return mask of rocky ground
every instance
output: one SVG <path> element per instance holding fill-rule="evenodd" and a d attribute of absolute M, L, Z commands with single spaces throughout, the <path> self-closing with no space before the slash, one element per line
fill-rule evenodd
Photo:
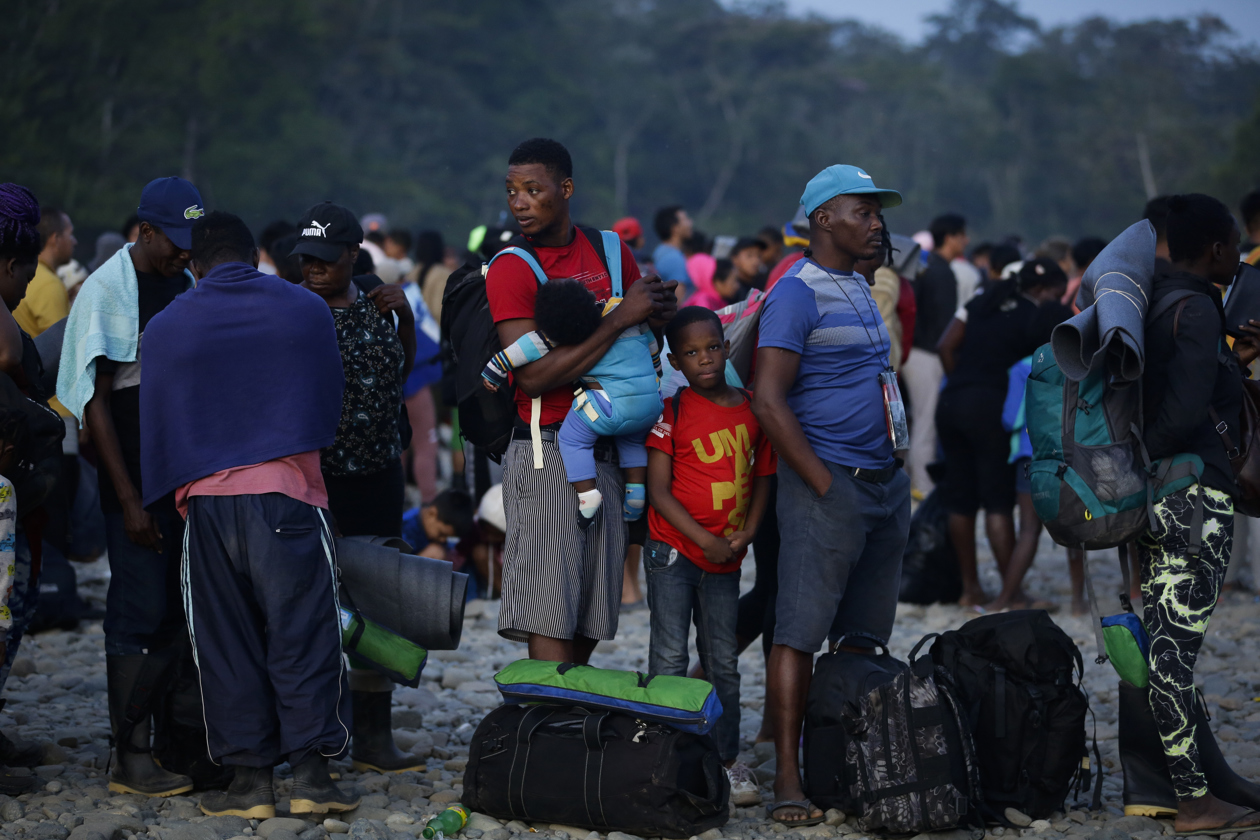
<path fill-rule="evenodd" d="M 362 840 L 409 840 L 420 832 L 427 817 L 460 800 L 469 740 L 483 715 L 500 702 L 491 677 L 500 667 L 524 654 L 524 648 L 498 637 L 496 602 L 470 603 L 460 650 L 433 653 L 420 688 L 395 691 L 395 740 L 427 758 L 427 771 L 386 776 L 353 772 L 347 763 L 340 767 L 345 783 L 357 786 L 364 796 L 360 808 L 333 821 L 287 818 L 287 799 L 280 802 L 281 817 L 263 822 L 201 816 L 195 795 L 158 799 L 108 793 L 106 781 L 108 723 L 101 624 L 85 624 L 75 632 L 50 632 L 27 639 L 8 685 L 0 726 L 12 736 L 47 741 L 46 765 L 34 770 L 41 783 L 37 791 L 14 799 L 0 796 L 0 837 L 30 840 L 236 840 L 259 836 L 271 840 L 319 840 L 327 834 L 347 833 Z M 1242 774 L 1260 779 L 1260 606 L 1250 593 L 1229 592 L 1218 609 L 1197 672 L 1225 752 Z M 1094 643 L 1087 617 L 1072 617 L 1064 608 L 1054 618 L 1082 648 L 1086 664 L 1085 683 L 1097 721 L 1097 734 L 1107 772 L 1102 811 L 1087 813 L 1083 804 L 1054 820 L 1033 822 L 1023 829 L 992 828 L 983 840 L 1004 836 L 1114 840 L 1130 836 L 1144 840 L 1174 833 L 1170 822 L 1121 815 L 1121 782 L 1116 751 L 1115 676 L 1110 667 L 1093 665 Z M 701 840 L 855 836 L 849 840 L 864 840 L 852 821 L 833 811 L 827 825 L 792 831 L 766 820 L 763 807 L 733 809 L 727 826 L 707 832 Z M 744 757 L 764 784 L 773 776 L 771 751 L 751 744 L 759 726 L 764 692 L 764 669 L 758 645 L 741 656 Z M 891 647 L 902 658 L 924 634 L 958 626 L 973 615 L 953 606 L 901 606 Z M 603 667 L 646 670 L 648 614 L 642 611 L 623 615 L 617 640 L 600 644 L 592 663 Z M 511 840 L 513 835 L 537 832 L 559 840 L 603 840 L 591 831 L 561 826 L 500 821 L 475 814 L 462 836 L 487 840 Z M 1068 604 L 1064 553 L 1045 539 L 1030 579 L 1033 594 Z M 80 569 L 81 587 L 90 598 L 102 600 L 108 568 L 101 562 Z M 1119 577 L 1112 553 L 1095 555 L 1100 592 L 1115 592 Z M 980 831 L 942 834 L 942 840 L 980 840 Z M 983 568 L 991 592 L 998 588 L 991 561 Z M 281 770 L 277 794 L 284 798 L 291 783 Z M 745 569 L 744 586 L 752 585 L 752 562 Z M 1249 832 L 1236 840 L 1260 840 L 1260 832 Z M 614 831 L 606 840 L 630 840 Z"/>

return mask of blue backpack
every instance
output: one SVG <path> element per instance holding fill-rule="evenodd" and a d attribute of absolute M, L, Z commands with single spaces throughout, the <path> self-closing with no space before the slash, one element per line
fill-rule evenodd
<path fill-rule="evenodd" d="M 1037 514 L 1057 544 L 1094 551 L 1124 545 L 1155 526 L 1153 502 L 1198 482 L 1204 468 L 1201 457 L 1186 453 L 1151 462 L 1144 445 L 1141 388 L 1139 382 L 1117 387 L 1110 382 L 1105 368 L 1093 371 L 1079 382 L 1068 379 L 1056 363 L 1050 343 L 1035 351 L 1025 393 L 1025 418 L 1033 452 L 1029 473 L 1033 503 Z M 1147 324 L 1191 293 L 1174 292 L 1161 300 L 1148 315 Z M 1191 555 L 1198 554 L 1203 510 L 1197 505 L 1191 528 Z"/>

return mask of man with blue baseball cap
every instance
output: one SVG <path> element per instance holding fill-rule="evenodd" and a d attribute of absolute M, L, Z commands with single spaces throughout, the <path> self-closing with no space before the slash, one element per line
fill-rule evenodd
<path fill-rule="evenodd" d="M 854 165 L 832 165 L 810 180 L 800 200 L 809 222 L 811 248 L 772 288 L 761 309 L 754 412 L 779 455 L 777 508 L 781 540 L 774 642 L 768 665 L 766 712 L 774 723 L 777 763 L 771 818 L 792 827 L 820 824 L 825 815 L 804 796 L 798 761 L 798 749 L 814 654 L 827 638 L 849 652 L 870 653 L 875 645 L 887 645 L 895 616 L 902 556 L 909 528 L 909 480 L 895 457 L 886 416 L 886 387 L 891 342 L 865 280 L 854 271 L 855 263 L 887 253 L 882 209 L 902 204 L 899 192 L 877 187 L 869 174 Z"/>
<path fill-rule="evenodd" d="M 190 257 L 192 225 L 205 213 L 197 187 L 178 176 L 152 180 L 143 190 L 137 211 L 140 222 L 137 242 L 125 246 L 85 280 L 67 321 L 57 391 L 64 405 L 88 426 L 100 461 L 99 480 L 111 573 L 104 623 L 110 715 L 117 755 L 109 782 L 111 792 L 165 796 L 192 790 L 191 763 L 180 756 L 162 755 L 162 765 L 156 762 L 149 746 L 152 711 L 165 701 L 188 647 L 179 586 L 179 574 L 184 527 L 171 494 L 146 507 L 142 504 L 140 402 L 142 336 L 148 321 L 193 284 L 186 270 Z M 205 743 L 204 731 L 187 742 Z"/>

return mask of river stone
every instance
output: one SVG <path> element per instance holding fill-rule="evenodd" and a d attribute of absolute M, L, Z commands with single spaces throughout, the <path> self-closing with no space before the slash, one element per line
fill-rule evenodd
<path fill-rule="evenodd" d="M 337 834 L 348 833 L 350 825 L 340 820 L 332 818 L 326 818 L 323 823 L 324 828 L 331 834 Z"/>
<path fill-rule="evenodd" d="M 466 828 L 480 830 L 484 832 L 489 832 L 503 827 L 503 824 L 498 820 L 490 816 L 476 812 L 471 812 L 469 816 Z"/>
<path fill-rule="evenodd" d="M 269 839 L 274 831 L 281 830 L 287 830 L 296 835 L 311 826 L 304 820 L 295 818 L 273 817 L 260 823 L 255 833 L 259 836 Z"/>
<path fill-rule="evenodd" d="M 1013 824 L 1020 827 L 1029 827 L 1032 822 L 1031 817 L 1013 808 L 1005 808 L 1004 817 Z"/>
<path fill-rule="evenodd" d="M 225 815 L 209 817 L 203 820 L 200 825 L 210 829 L 222 840 L 229 840 L 233 837 L 245 834 L 245 830 L 251 826 L 249 820 L 238 816 Z M 182 805 L 187 803 L 176 803 Z"/>

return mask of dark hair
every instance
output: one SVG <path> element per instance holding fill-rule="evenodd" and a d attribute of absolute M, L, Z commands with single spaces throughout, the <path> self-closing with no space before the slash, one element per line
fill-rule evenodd
<path fill-rule="evenodd" d="M 375 265 L 374 260 L 368 249 L 361 247 L 353 265 L 352 272 L 354 276 L 359 276 L 371 274 L 375 271 Z M 347 250 L 352 246 L 347 245 Z"/>
<path fill-rule="evenodd" d="M 1088 266 L 1108 244 L 1105 240 L 1098 237 L 1085 237 L 1078 240 L 1072 247 L 1071 252 L 1072 260 L 1079 271 L 1083 272 Z"/>
<path fill-rule="evenodd" d="M 455 489 L 449 489 L 438 494 L 430 504 L 437 511 L 437 515 L 440 521 L 454 528 L 458 537 L 464 538 L 471 532 L 474 526 L 475 509 L 472 498 L 467 492 Z"/>
<path fill-rule="evenodd" d="M 41 219 L 39 204 L 33 193 L 25 187 L 14 183 L 0 184 L 0 257 L 26 263 L 35 261 L 42 249 L 38 226 Z"/>
<path fill-rule="evenodd" d="M 379 230 L 367 231 L 364 237 L 366 241 L 368 241 L 379 246 L 383 246 L 386 236 L 382 231 Z"/>
<path fill-rule="evenodd" d="M 191 233 L 191 259 L 205 270 L 226 262 L 250 262 L 256 247 L 253 236 L 246 225 L 238 216 L 222 211 L 213 211 L 194 222 Z"/>
<path fill-rule="evenodd" d="M 559 345 L 575 345 L 583 342 L 598 329 L 601 319 L 601 312 L 594 294 L 580 281 L 574 279 L 550 280 L 539 288 L 535 304 L 535 320 L 538 327 L 550 342 Z"/>
<path fill-rule="evenodd" d="M 698 230 L 694 230 L 691 236 L 686 239 L 682 244 L 682 250 L 685 256 L 691 256 L 700 253 L 711 253 L 713 246 L 713 241 L 704 233 Z"/>
<path fill-rule="evenodd" d="M 1173 263 L 1196 259 L 1215 243 L 1227 241 L 1236 223 L 1225 204 L 1213 197 L 1203 194 L 1188 194 L 1169 197 L 1166 225 L 1170 259 Z"/>
<path fill-rule="evenodd" d="M 929 230 L 933 239 L 934 248 L 939 248 L 944 245 L 945 241 L 948 236 L 960 234 L 966 232 L 966 221 L 964 217 L 955 213 L 948 213 L 939 216 L 932 220 Z"/>
<path fill-rule="evenodd" d="M 387 235 L 387 239 L 391 240 L 403 247 L 404 251 L 410 251 L 412 247 L 412 237 L 409 231 L 405 229 L 393 229 Z"/>
<path fill-rule="evenodd" d="M 991 253 L 994 247 L 992 243 L 987 241 L 984 241 L 972 248 L 969 255 L 969 259 L 973 261 L 978 257 L 983 255 L 987 255 Z"/>
<path fill-rule="evenodd" d="M 12 444 L 14 448 L 16 459 L 20 461 L 25 458 L 29 440 L 29 422 L 26 414 L 18 408 L 0 408 L 0 442 Z M 14 476 L 5 476 L 11 480 Z"/>
<path fill-rule="evenodd" d="M 299 256 L 291 254 L 300 237 L 299 233 L 295 231 L 272 242 L 273 250 L 268 251 L 277 270 L 277 274 L 292 283 L 300 285 L 304 279 L 301 269 L 301 264 Z"/>
<path fill-rule="evenodd" d="M 123 236 L 125 240 L 129 237 L 130 232 L 132 228 L 137 226 L 142 223 L 137 213 L 132 213 L 125 221 L 119 230 L 119 233 Z"/>
<path fill-rule="evenodd" d="M 663 241 L 668 240 L 678 219 L 678 213 L 683 209 L 681 205 L 671 205 L 659 209 L 654 216 L 653 227 L 658 237 Z"/>
<path fill-rule="evenodd" d="M 1244 196 L 1240 204 L 1240 212 L 1243 219 L 1243 223 L 1245 227 L 1250 228 L 1260 221 L 1260 189 L 1256 189 Z"/>
<path fill-rule="evenodd" d="M 551 139 L 538 137 L 527 140 L 519 144 L 512 152 L 508 160 L 508 165 L 537 164 L 543 165 L 557 182 L 572 177 L 573 171 L 572 161 L 569 151 L 560 143 Z"/>
<path fill-rule="evenodd" d="M 40 244 L 41 252 L 52 236 L 64 232 L 69 225 L 69 217 L 60 209 L 49 207 L 40 207 L 40 220 L 37 227 L 40 237 Z"/>
<path fill-rule="evenodd" d="M 445 245 L 442 233 L 434 230 L 424 230 L 417 235 L 414 247 L 414 255 L 416 260 L 422 268 L 421 278 L 423 281 L 423 273 L 426 268 L 444 259 Z"/>
<path fill-rule="evenodd" d="M 893 253 L 900 251 L 893 244 L 890 230 L 881 212 L 878 216 L 880 222 L 882 226 L 881 235 L 881 243 L 880 247 L 883 258 L 881 261 L 881 265 L 890 267 L 894 265 Z"/>
<path fill-rule="evenodd" d="M 766 226 L 757 232 L 757 238 L 763 240 L 769 248 L 776 244 L 780 246 L 784 245 L 784 238 L 781 230 L 772 226 Z"/>
<path fill-rule="evenodd" d="M 1167 235 L 1167 220 L 1169 209 L 1170 196 L 1158 196 L 1149 200 L 1145 206 L 1142 217 L 1150 222 L 1155 229 L 1157 240 L 1165 240 Z"/>
<path fill-rule="evenodd" d="M 258 244 L 260 248 L 266 251 L 276 265 L 280 265 L 273 247 L 277 241 L 293 233 L 297 230 L 295 225 L 285 220 L 276 220 L 264 227 L 258 238 Z"/>
<path fill-rule="evenodd" d="M 989 260 L 991 272 L 996 273 L 1000 276 L 1003 269 L 1010 264 L 1021 260 L 1022 256 L 1019 250 L 1015 245 L 1008 243 L 1001 243 L 992 247 Z"/>
<path fill-rule="evenodd" d="M 679 337 L 682 331 L 693 324 L 702 322 L 712 324 L 717 330 L 719 335 L 723 335 L 723 329 L 719 316 L 713 311 L 705 307 L 697 306 L 685 306 L 678 310 L 674 318 L 668 322 L 665 328 L 665 338 L 673 352 L 677 346 Z"/>
<path fill-rule="evenodd" d="M 1017 279 L 1019 291 L 1026 292 L 1041 288 L 1047 288 L 1061 285 L 1066 286 L 1068 279 L 1065 273 L 1055 260 L 1049 257 L 1039 257 L 1025 262 L 1018 272 Z"/>
<path fill-rule="evenodd" d="M 734 268 L 734 264 L 732 260 L 728 258 L 716 259 L 714 273 L 712 279 L 714 283 L 725 280 L 729 277 Z"/>

